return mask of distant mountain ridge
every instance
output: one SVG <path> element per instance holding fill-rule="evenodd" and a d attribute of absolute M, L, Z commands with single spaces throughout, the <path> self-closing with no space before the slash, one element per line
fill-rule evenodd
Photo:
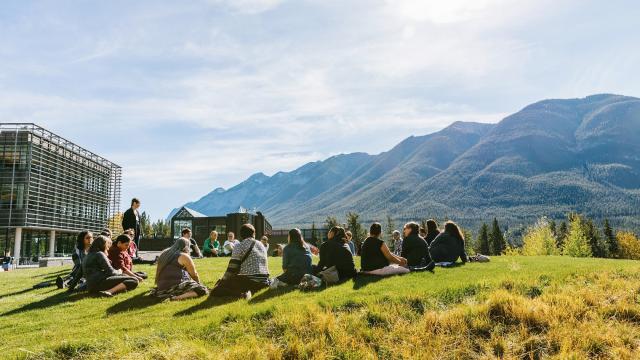
<path fill-rule="evenodd" d="M 495 124 L 456 122 L 442 130 L 428 135 L 408 137 L 390 150 L 377 155 L 358 153 L 337 155 L 322 161 L 309 163 L 291 172 L 279 172 L 270 177 L 260 173 L 227 190 L 218 188 L 197 201 L 185 205 L 208 215 L 224 214 L 237 210 L 239 206 L 259 209 L 277 227 L 322 223 L 327 215 L 344 216 L 349 210 L 360 213 L 364 221 L 383 220 L 387 214 L 400 221 L 429 217 L 452 218 L 471 226 L 495 216 L 509 223 L 527 222 L 539 216 L 561 217 L 568 211 L 582 212 L 598 218 L 606 216 L 618 222 L 640 229 L 640 99 L 620 95 L 600 94 L 580 99 L 546 100 L 535 103 Z"/>

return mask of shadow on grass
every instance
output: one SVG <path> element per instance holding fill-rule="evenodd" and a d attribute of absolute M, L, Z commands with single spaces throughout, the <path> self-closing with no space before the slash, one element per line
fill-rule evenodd
<path fill-rule="evenodd" d="M 288 287 L 279 288 L 274 290 L 268 289 L 253 297 L 251 299 L 248 303 L 253 304 L 261 303 L 276 297 L 281 296 L 296 290 L 296 286 L 286 286 Z"/>
<path fill-rule="evenodd" d="M 3 294 L 0 295 L 0 299 L 2 299 L 6 297 L 14 296 L 28 293 L 32 291 L 38 290 L 40 289 L 32 287 L 30 288 L 29 288 L 17 291 L 11 293 Z"/>
<path fill-rule="evenodd" d="M 374 275 L 360 274 L 358 274 L 353 280 L 353 289 L 356 290 L 360 289 L 370 284 L 376 283 L 377 282 L 385 278 L 386 277 Z"/>
<path fill-rule="evenodd" d="M 241 300 L 240 298 L 234 297 L 216 297 L 208 296 L 204 301 L 184 310 L 177 312 L 174 317 L 188 316 L 200 311 L 227 304 Z"/>
<path fill-rule="evenodd" d="M 161 303 L 161 300 L 153 296 L 151 296 L 146 293 L 141 293 L 137 295 L 127 299 L 114 305 L 110 307 L 106 310 L 107 315 L 112 315 L 127 311 L 147 308 Z"/>
<path fill-rule="evenodd" d="M 66 268 L 56 272 L 37 275 L 32 276 L 33 279 L 41 278 L 48 279 L 54 279 L 58 276 L 62 276 L 63 274 L 67 274 L 71 272 L 71 268 Z"/>
<path fill-rule="evenodd" d="M 26 304 L 18 308 L 4 313 L 0 315 L 1 316 L 8 316 L 18 314 L 29 311 L 36 310 L 44 309 L 58 305 L 64 303 L 70 302 L 74 302 L 80 300 L 89 296 L 89 293 L 74 293 L 70 294 L 65 291 L 61 291 L 42 300 Z"/>

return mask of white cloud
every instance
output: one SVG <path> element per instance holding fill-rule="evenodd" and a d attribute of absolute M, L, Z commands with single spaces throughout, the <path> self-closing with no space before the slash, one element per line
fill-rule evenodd
<path fill-rule="evenodd" d="M 282 4 L 286 0 L 209 0 L 210 3 L 217 4 L 221 4 L 229 8 L 241 13 L 250 14 L 255 14 L 271 10 Z"/>
<path fill-rule="evenodd" d="M 593 13 L 578 29 L 567 25 L 577 23 L 582 2 L 480 0 L 346 1 L 212 0 L 187 4 L 140 2 L 123 9 L 106 2 L 99 12 L 90 7 L 41 5 L 24 12 L 14 11 L 0 26 L 0 118 L 4 121 L 26 121 L 39 123 L 125 166 L 125 194 L 153 199 L 152 215 L 156 217 L 219 186 L 228 187 L 259 171 L 270 174 L 344 151 L 382 152 L 407 136 L 428 133 L 458 120 L 492 122 L 542 97 L 582 96 L 595 91 L 622 92 L 632 95 L 640 89 L 634 66 L 640 56 L 634 45 L 639 39 L 631 20 L 639 9 L 588 4 Z M 611 19 L 619 18 L 610 31 Z"/>

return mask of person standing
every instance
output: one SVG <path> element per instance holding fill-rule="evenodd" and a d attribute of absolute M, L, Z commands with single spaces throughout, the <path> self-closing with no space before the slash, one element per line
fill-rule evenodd
<path fill-rule="evenodd" d="M 123 231 L 130 229 L 134 229 L 133 240 L 136 244 L 136 248 L 139 248 L 139 243 L 141 235 L 141 231 L 140 214 L 138 209 L 140 208 L 140 200 L 134 197 L 131 201 L 131 207 L 123 213 L 122 225 Z M 137 258 L 137 252 L 136 255 Z"/>

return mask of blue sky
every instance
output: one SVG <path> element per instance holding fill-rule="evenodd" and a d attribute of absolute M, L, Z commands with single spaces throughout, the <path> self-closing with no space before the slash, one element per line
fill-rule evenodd
<path fill-rule="evenodd" d="M 268 175 L 340 153 L 362 151 L 379 154 L 408 136 L 433 132 L 457 120 L 493 122 L 539 99 L 579 97 L 604 92 L 640 96 L 640 3 L 633 1 L 372 0 L 354 1 L 214 0 L 192 1 L 7 1 L 0 2 L 0 122 L 34 122 L 124 166 L 123 210 L 132 196 L 140 197 L 153 218 L 164 217 L 174 207 L 199 197 L 218 187 L 227 188 L 260 171 Z"/>

